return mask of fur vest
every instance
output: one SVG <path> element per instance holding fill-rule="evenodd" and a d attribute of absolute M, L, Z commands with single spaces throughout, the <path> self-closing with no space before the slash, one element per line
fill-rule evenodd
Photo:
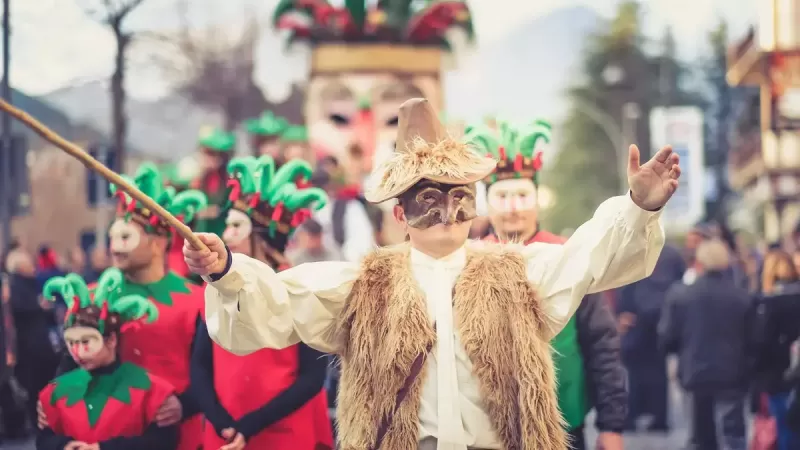
<path fill-rule="evenodd" d="M 547 325 L 545 312 L 532 285 L 527 281 L 525 261 L 521 255 L 498 244 L 487 244 L 475 249 L 469 248 L 465 268 L 454 286 L 454 314 L 455 326 L 478 380 L 485 410 L 505 450 L 566 450 L 567 441 L 557 404 L 555 377 L 549 342 L 543 338 Z M 426 309 L 426 298 L 411 275 L 408 243 L 377 250 L 365 258 L 336 331 L 344 343 L 341 358 L 341 377 L 338 401 L 339 448 L 343 450 L 366 450 L 374 445 L 381 418 L 393 411 L 396 394 L 408 377 L 413 361 L 430 344 L 435 342 L 436 334 Z M 417 448 L 419 435 L 418 415 L 421 401 L 421 390 L 426 371 L 424 367 L 395 414 L 380 450 L 411 450 Z"/>

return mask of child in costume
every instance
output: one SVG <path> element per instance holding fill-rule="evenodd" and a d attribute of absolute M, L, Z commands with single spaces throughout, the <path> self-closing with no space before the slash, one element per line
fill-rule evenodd
<path fill-rule="evenodd" d="M 235 446 L 230 449 L 319 450 L 332 449 L 332 434 L 327 411 L 327 400 L 323 388 L 327 364 L 323 354 L 301 343 L 279 350 L 266 348 L 246 355 L 231 353 L 210 340 L 205 324 L 201 323 L 193 357 L 192 378 L 204 414 L 210 423 L 205 432 L 205 449 L 217 449 L 229 443 Z M 279 271 L 289 267 L 284 252 L 287 240 L 294 230 L 311 215 L 311 209 L 322 207 L 328 198 L 320 188 L 297 188 L 297 184 L 305 185 L 311 175 L 311 166 L 303 160 L 289 161 L 276 171 L 272 157 L 263 156 L 258 159 L 252 157 L 233 159 L 228 167 L 231 178 L 230 209 L 228 213 L 227 227 L 223 237 L 230 247 L 257 259 L 272 269 Z"/>
<path fill-rule="evenodd" d="M 60 294 L 69 307 L 65 322 L 64 337 L 71 356 L 79 367 L 56 378 L 38 396 L 50 425 L 39 432 L 36 443 L 37 450 L 125 450 L 129 449 L 174 450 L 177 444 L 177 426 L 159 427 L 155 419 L 158 410 L 174 392 L 173 386 L 134 363 L 120 361 L 120 347 L 123 330 L 138 325 L 142 320 L 152 324 L 158 317 L 158 310 L 152 302 L 140 295 L 126 295 L 120 290 L 124 282 L 122 273 L 117 269 L 109 269 L 102 273 L 92 296 L 83 278 L 76 274 L 53 278 L 44 285 L 44 297 L 55 301 L 55 294 Z"/>
<path fill-rule="evenodd" d="M 620 359 L 620 344 L 614 319 L 601 294 L 593 294 L 584 298 L 576 312 L 563 329 L 551 342 L 557 377 L 559 407 L 570 435 L 570 449 L 581 450 L 586 448 L 583 430 L 586 416 L 591 408 L 597 408 L 596 423 L 599 432 L 597 449 L 622 450 L 622 431 L 625 425 L 627 398 L 625 370 Z M 489 217 L 494 233 L 486 239 L 495 242 L 541 243 L 564 244 L 567 239 L 540 229 L 538 223 L 538 179 L 542 161 L 542 146 L 551 142 L 551 125 L 539 119 L 529 126 L 517 127 L 502 121 L 495 130 L 484 125 L 468 128 L 465 138 L 477 151 L 498 161 L 496 169 L 485 179 Z"/>
<path fill-rule="evenodd" d="M 226 184 L 227 178 L 226 167 L 236 148 L 236 138 L 234 134 L 218 129 L 206 128 L 200 131 L 199 145 L 204 169 L 201 177 L 192 182 L 191 187 L 206 194 L 208 201 L 208 206 L 198 214 L 197 229 L 199 231 L 215 233 L 221 235 L 225 228 L 225 214 L 223 210 L 226 200 Z"/>
<path fill-rule="evenodd" d="M 242 355 L 266 348 L 283 348 L 303 342 L 320 351 L 341 356 L 341 375 L 337 411 L 339 450 L 488 449 L 563 450 L 568 445 L 557 403 L 555 378 L 549 341 L 565 326 L 586 293 L 605 290 L 641 279 L 651 273 L 664 242 L 657 213 L 675 191 L 680 170 L 670 148 L 662 149 L 653 160 L 639 167 L 638 150 L 632 146 L 629 170 L 630 193 L 604 201 L 591 220 L 579 228 L 565 245 L 532 244 L 521 248 L 466 240 L 475 211 L 475 183 L 489 175 L 497 164 L 446 133 L 432 107 L 423 99 L 408 99 L 400 108 L 396 152 L 373 171 L 365 196 L 373 204 L 398 199 L 392 213 L 408 232 L 409 242 L 375 250 L 359 264 L 340 262 L 308 263 L 276 273 L 262 261 L 227 250 L 220 238 L 206 233 L 198 236 L 209 248 L 199 251 L 186 242 L 183 253 L 191 270 L 206 277 L 206 310 L 209 335 L 223 348 Z"/>

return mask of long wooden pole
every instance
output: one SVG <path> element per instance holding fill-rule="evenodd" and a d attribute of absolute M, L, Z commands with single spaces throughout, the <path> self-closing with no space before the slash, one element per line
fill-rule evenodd
<path fill-rule="evenodd" d="M 0 109 L 25 125 L 46 140 L 80 161 L 87 168 L 98 173 L 104 178 L 132 197 L 164 220 L 176 230 L 178 234 L 191 243 L 195 248 L 203 250 L 207 249 L 204 243 L 192 232 L 190 228 L 129 182 L 94 158 L 85 151 L 75 144 L 66 140 L 25 112 L 15 107 L 4 100 L 0 100 Z"/>

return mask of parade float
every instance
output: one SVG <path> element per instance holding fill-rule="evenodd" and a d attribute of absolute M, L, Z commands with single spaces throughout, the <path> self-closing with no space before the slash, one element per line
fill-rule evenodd
<path fill-rule="evenodd" d="M 462 30 L 470 43 L 474 35 L 470 12 L 466 3 L 459 0 L 381 0 L 374 2 L 363 0 L 345 0 L 343 6 L 335 6 L 325 0 L 281 0 L 274 13 L 274 26 L 288 33 L 288 46 L 304 43 L 311 46 L 310 76 L 304 109 L 310 145 L 319 156 L 333 155 L 344 166 L 358 166 L 360 170 L 348 170 L 355 177 L 369 173 L 376 157 L 393 149 L 397 130 L 397 110 L 402 102 L 413 97 L 426 97 L 439 112 L 443 109 L 442 70 L 450 65 L 456 44 L 451 31 Z M 361 183 L 360 179 L 350 179 L 349 183 Z"/>

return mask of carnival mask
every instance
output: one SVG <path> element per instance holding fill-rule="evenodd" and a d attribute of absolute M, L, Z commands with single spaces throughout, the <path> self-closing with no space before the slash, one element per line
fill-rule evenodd
<path fill-rule="evenodd" d="M 477 217 L 476 208 L 476 188 L 474 183 L 466 185 L 452 185 L 439 183 L 428 180 L 422 180 L 400 196 L 400 200 L 409 226 L 420 229 L 426 229 L 438 224 L 451 225 L 471 220 Z"/>
<path fill-rule="evenodd" d="M 138 227 L 132 223 L 123 219 L 117 219 L 109 230 L 110 246 L 112 253 L 130 253 L 136 249 L 141 241 L 141 233 Z"/>
<path fill-rule="evenodd" d="M 71 356 L 77 361 L 83 361 L 90 360 L 102 350 L 104 342 L 103 337 L 97 329 L 90 327 L 78 326 L 74 326 L 65 329 L 64 334 L 64 339 Z"/>
<path fill-rule="evenodd" d="M 247 240 L 250 236 L 253 230 L 252 221 L 244 212 L 235 209 L 231 209 L 228 213 L 226 221 L 226 227 L 222 237 L 225 243 L 229 245 L 236 246 Z"/>
<path fill-rule="evenodd" d="M 532 181 L 528 179 L 512 179 L 499 181 L 490 186 L 487 193 L 488 203 L 492 210 L 501 213 L 510 213 L 520 211 L 527 211 L 536 209 L 537 205 L 537 191 L 536 187 Z"/>

